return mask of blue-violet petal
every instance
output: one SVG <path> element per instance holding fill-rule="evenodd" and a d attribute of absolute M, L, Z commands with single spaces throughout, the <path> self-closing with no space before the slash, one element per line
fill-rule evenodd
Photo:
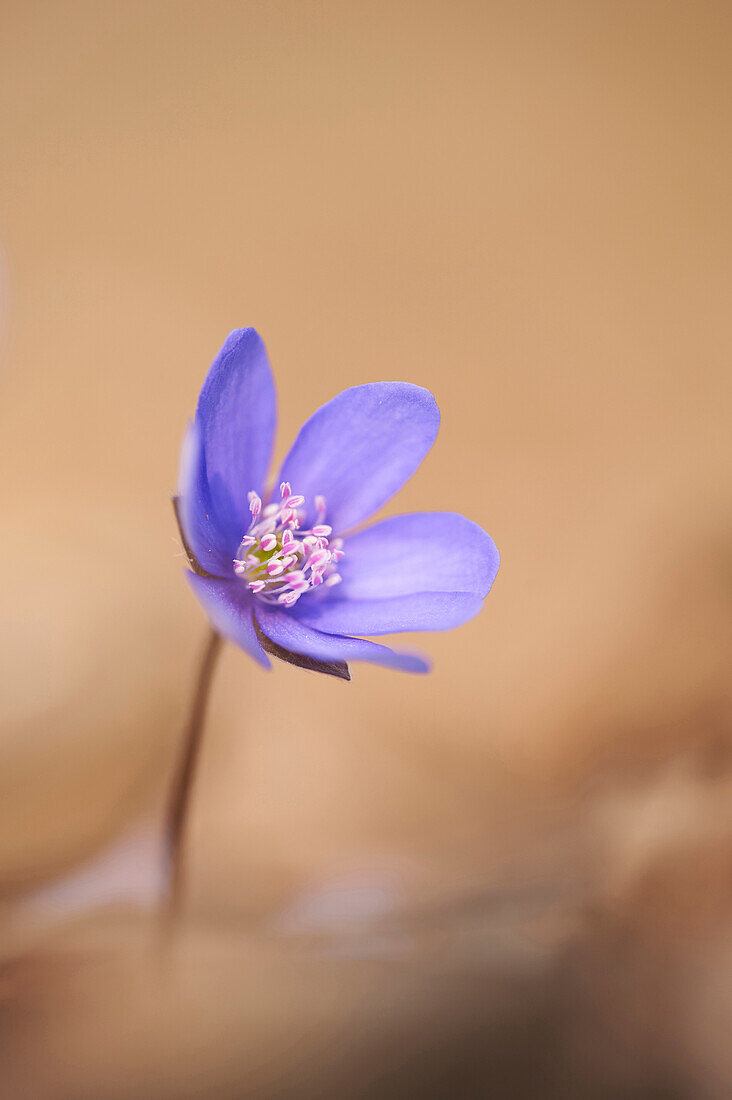
<path fill-rule="evenodd" d="M 377 382 L 347 389 L 316 411 L 303 426 L 283 464 L 278 481 L 290 482 L 293 492 L 305 495 L 308 523 L 317 521 L 313 506 L 316 495 L 325 497 L 328 523 L 336 533 L 343 533 L 365 520 L 393 495 L 415 471 L 433 444 L 439 428 L 439 411 L 432 393 L 422 387 L 402 382 Z"/>
<path fill-rule="evenodd" d="M 497 573 L 500 560 L 498 551 L 492 539 L 480 526 L 457 513 L 438 512 L 408 514 L 387 518 L 348 538 L 343 559 L 338 568 L 343 582 L 336 593 L 339 599 L 381 599 L 421 592 L 440 591 L 467 592 L 484 598 L 488 594 Z"/>
<path fill-rule="evenodd" d="M 178 513 L 184 539 L 200 565 L 205 571 L 218 576 L 232 576 L 232 555 L 229 551 L 227 540 L 217 524 L 206 474 L 206 466 L 200 430 L 195 423 L 190 423 L 186 431 L 181 450 L 178 486 Z"/>
<path fill-rule="evenodd" d="M 423 592 L 384 599 L 349 599 L 340 597 L 339 586 L 335 590 L 301 599 L 289 613 L 305 624 L 326 633 L 357 635 L 374 635 L 413 631 L 439 631 L 451 629 L 471 619 L 480 611 L 483 604 L 482 598 L 471 593 L 451 592 Z"/>
<path fill-rule="evenodd" d="M 212 504 L 218 525 L 224 534 L 232 557 L 251 521 L 247 495 L 250 489 L 262 494 L 271 455 L 276 423 L 276 394 L 265 346 L 254 328 L 242 328 L 230 333 L 213 362 L 202 387 L 196 412 L 196 423 L 200 427 Z"/>
<path fill-rule="evenodd" d="M 253 599 L 251 595 L 238 579 L 224 580 L 203 577 L 187 571 L 186 577 L 215 630 L 224 637 L 244 650 L 264 667 L 269 667 L 270 662 L 256 635 L 253 619 Z"/>
<path fill-rule="evenodd" d="M 321 661 L 346 661 L 361 660 L 403 671 L 421 673 L 429 671 L 429 664 L 421 657 L 415 654 L 394 651 L 383 645 L 365 640 L 324 633 L 309 627 L 295 619 L 287 612 L 257 604 L 255 614 L 263 633 L 277 644 L 293 652 L 303 654 Z"/>

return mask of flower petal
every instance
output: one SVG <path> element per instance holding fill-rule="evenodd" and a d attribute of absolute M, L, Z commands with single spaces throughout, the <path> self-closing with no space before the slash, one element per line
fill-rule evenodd
<path fill-rule="evenodd" d="M 339 599 L 383 599 L 415 593 L 446 590 L 469 593 L 485 598 L 490 590 L 500 563 L 499 553 L 491 537 L 479 526 L 458 513 L 437 512 L 408 514 L 388 518 L 348 538 L 343 559 L 338 568 L 343 582 L 338 591 Z"/>
<path fill-rule="evenodd" d="M 255 609 L 256 618 L 263 633 L 274 642 L 288 650 L 306 655 L 322 661 L 342 661 L 361 660 L 408 672 L 429 672 L 429 664 L 416 654 L 395 652 L 387 647 L 370 641 L 322 633 L 307 626 L 292 617 L 289 613 L 258 604 Z"/>
<path fill-rule="evenodd" d="M 264 667 L 269 667 L 270 662 L 257 639 L 253 619 L 253 598 L 239 579 L 223 580 L 203 577 L 187 571 L 186 577 L 191 587 L 207 614 L 211 624 L 218 633 L 244 650 Z"/>
<path fill-rule="evenodd" d="M 409 631 L 440 631 L 454 628 L 474 617 L 481 609 L 483 602 L 481 597 L 471 593 L 453 592 L 422 592 L 384 599 L 343 599 L 335 590 L 324 594 L 323 598 L 315 594 L 299 601 L 289 613 L 306 625 L 329 634 L 379 635 Z"/>
<path fill-rule="evenodd" d="M 202 387 L 196 412 L 196 423 L 200 428 L 205 456 L 206 470 L 214 513 L 219 527 L 226 536 L 232 557 L 251 520 L 247 495 L 252 489 L 261 495 L 271 456 L 276 420 L 276 394 L 265 346 L 254 328 L 242 328 L 230 333 L 212 364 Z"/>
<path fill-rule="evenodd" d="M 395 493 L 414 472 L 433 444 L 439 427 L 439 412 L 434 398 L 428 390 L 405 382 L 379 382 L 358 386 L 344 391 L 314 413 L 301 429 L 283 465 L 278 481 L 288 481 L 296 493 L 305 495 L 309 522 L 315 521 L 313 502 L 316 495 L 324 495 L 327 505 L 327 522 L 338 533 L 346 531 L 368 517 Z"/>
<path fill-rule="evenodd" d="M 201 440 L 200 430 L 195 423 L 190 423 L 186 431 L 181 451 L 178 487 L 178 514 L 182 529 L 181 533 L 201 567 L 207 572 L 220 576 L 231 577 L 233 553 L 228 552 L 227 540 L 216 523 L 206 473 L 205 457 Z"/>

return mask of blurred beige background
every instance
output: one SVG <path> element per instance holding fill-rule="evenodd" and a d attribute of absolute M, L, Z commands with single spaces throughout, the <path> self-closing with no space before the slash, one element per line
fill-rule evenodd
<path fill-rule="evenodd" d="M 730 159 L 732 13 L 727 3 L 559 3 L 95 2 L 5 4 L 0 39 L 0 432 L 3 611 L 0 633 L 0 1030 L 6 1095 L 16 1097 L 444 1095 L 555 1096 L 723 1097 L 730 1094 L 732 767 L 730 719 Z M 229 329 L 253 323 L 267 342 L 280 393 L 279 459 L 305 416 L 343 387 L 384 377 L 416 381 L 435 392 L 444 417 L 436 448 L 388 511 L 455 508 L 486 526 L 502 551 L 502 570 L 481 616 L 456 632 L 417 639 L 436 661 L 430 678 L 411 678 L 356 664 L 350 686 L 278 666 L 268 675 L 229 649 L 217 674 L 188 847 L 188 919 L 165 981 L 151 958 L 156 828 L 206 625 L 184 582 L 171 506 L 180 437 L 208 364 Z"/>

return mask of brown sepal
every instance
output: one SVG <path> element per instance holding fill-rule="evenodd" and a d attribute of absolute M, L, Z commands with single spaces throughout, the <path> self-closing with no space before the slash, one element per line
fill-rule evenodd
<path fill-rule="evenodd" d="M 263 633 L 258 623 L 255 614 L 254 621 L 256 633 L 262 647 L 266 652 L 280 660 L 301 668 L 349 681 L 351 678 L 348 663 L 340 661 L 327 662 L 290 651 L 274 642 Z"/>

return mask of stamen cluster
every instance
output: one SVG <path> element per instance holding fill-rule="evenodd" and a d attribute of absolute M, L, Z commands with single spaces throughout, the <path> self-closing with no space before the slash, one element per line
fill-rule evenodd
<path fill-rule="evenodd" d="M 303 529 L 305 496 L 293 494 L 289 483 L 283 482 L 280 486 L 281 501 L 264 505 L 257 492 L 249 492 L 248 497 L 252 521 L 249 529 L 243 538 L 234 561 L 234 572 L 246 581 L 250 590 L 261 600 L 290 607 L 305 593 L 321 585 L 334 586 L 342 580 L 335 567 L 343 556 L 343 539 L 331 538 L 332 528 L 325 523 L 326 503 L 322 496 L 315 496 L 315 505 L 318 521 L 311 529 Z"/>

